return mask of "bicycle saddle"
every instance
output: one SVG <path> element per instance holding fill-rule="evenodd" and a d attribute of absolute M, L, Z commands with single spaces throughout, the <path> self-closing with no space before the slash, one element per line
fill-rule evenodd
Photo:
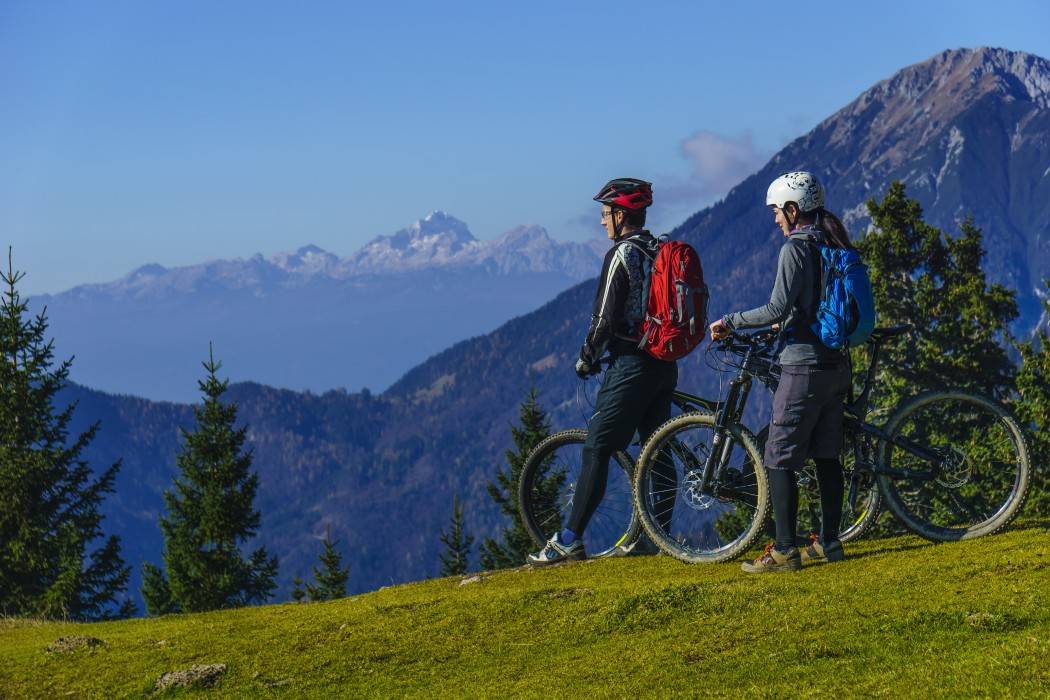
<path fill-rule="evenodd" d="M 875 328 L 871 334 L 871 339 L 877 342 L 910 332 L 913 327 L 909 324 L 895 326 Z"/>

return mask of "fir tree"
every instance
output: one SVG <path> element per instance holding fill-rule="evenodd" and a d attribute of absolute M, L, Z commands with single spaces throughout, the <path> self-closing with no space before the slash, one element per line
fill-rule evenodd
<path fill-rule="evenodd" d="M 534 543 L 521 521 L 518 508 L 518 485 L 524 463 L 530 453 L 539 443 L 550 435 L 550 420 L 538 403 L 538 392 L 533 386 L 520 407 L 519 415 L 520 425 L 510 427 L 515 448 L 505 452 L 508 467 L 497 472 L 495 481 L 487 484 L 487 491 L 508 522 L 498 539 L 486 538 L 481 547 L 481 562 L 484 569 L 488 570 L 518 566 L 524 563 L 526 555 L 534 549 Z"/>
<path fill-rule="evenodd" d="M 304 581 L 301 577 L 297 576 L 293 578 L 293 588 L 291 594 L 292 599 L 297 603 L 302 603 L 307 594 L 304 585 Z"/>
<path fill-rule="evenodd" d="M 982 265 L 984 254 L 981 231 L 967 218 L 961 222 L 959 236 L 953 237 L 923 221 L 920 203 L 907 197 L 903 183 L 893 182 L 881 203 L 873 199 L 866 202 L 873 226 L 856 244 L 869 268 L 879 325 L 911 324 L 913 331 L 883 345 L 872 409 L 893 409 L 904 399 L 924 390 L 957 389 L 1008 401 L 1014 390 L 1016 370 L 1005 349 L 1012 341 L 1008 326 L 1018 315 L 1015 293 L 999 284 L 988 284 Z M 892 519 L 884 519 L 876 532 L 888 534 L 899 532 L 899 526 Z M 866 366 L 865 348 L 854 350 L 854 367 Z M 853 379 L 859 383 L 863 377 L 858 371 Z"/>
<path fill-rule="evenodd" d="M 1045 331 L 1039 330 L 1031 340 L 1019 345 L 1022 362 L 1017 378 L 1018 400 L 1014 407 L 1018 416 L 1027 427 L 1033 471 L 1025 513 L 1043 518 L 1050 517 L 1050 448 L 1050 338 Z M 1044 299 L 1043 304 L 1046 313 L 1050 315 L 1050 304 Z M 1050 278 L 1044 282 L 1050 292 Z"/>
<path fill-rule="evenodd" d="M 167 512 L 160 520 L 164 538 L 164 571 L 151 564 L 144 565 L 142 594 L 151 615 L 173 612 L 194 612 L 241 606 L 268 600 L 275 586 L 277 560 L 260 547 L 245 558 L 240 550 L 242 544 L 256 534 L 261 517 L 253 505 L 259 478 L 251 470 L 252 452 L 244 449 L 247 427 L 235 429 L 237 405 L 220 402 L 229 382 L 216 376 L 220 367 L 209 347 L 209 361 L 203 363 L 207 377 L 199 382 L 204 404 L 193 408 L 197 425 L 195 433 L 182 429 L 184 447 L 176 457 L 180 472 L 173 489 L 164 493 Z"/>
<path fill-rule="evenodd" d="M 313 569 L 313 575 L 316 585 L 306 584 L 306 591 L 312 601 L 319 601 L 332 600 L 346 596 L 346 584 L 348 580 L 349 567 L 342 567 L 342 558 L 336 549 L 329 530 L 323 541 L 323 550 L 319 559 L 319 565 Z"/>
<path fill-rule="evenodd" d="M 45 313 L 30 318 L 27 304 L 16 288 L 24 273 L 14 272 L 10 251 L 7 273 L 0 272 L 0 279 L 6 287 L 0 302 L 0 614 L 95 620 L 130 615 L 135 611 L 130 601 L 117 602 L 127 585 L 130 571 L 121 558 L 118 538 L 112 535 L 92 549 L 92 543 L 103 535 L 99 509 L 104 494 L 112 492 L 120 464 L 119 460 L 96 477 L 81 455 L 100 430 L 98 421 L 71 441 L 68 429 L 76 407 L 75 402 L 60 410 L 55 405 L 57 394 L 66 383 L 72 359 L 54 366 L 53 341 L 44 340 L 48 325 Z"/>
<path fill-rule="evenodd" d="M 440 535 L 440 541 L 446 545 L 446 551 L 440 556 L 441 562 L 440 576 L 462 575 L 467 572 L 469 564 L 470 548 L 474 541 L 473 537 L 466 532 L 463 520 L 463 507 L 457 495 L 453 500 L 453 512 L 450 523 L 450 530 L 447 534 L 443 529 Z"/>
<path fill-rule="evenodd" d="M 953 238 L 923 221 L 920 203 L 907 197 L 902 183 L 893 182 L 881 203 L 870 199 L 867 204 L 873 228 L 856 244 L 869 268 L 880 325 L 912 324 L 913 333 L 886 344 L 880 371 L 878 392 L 881 406 L 891 406 L 920 389 L 962 389 L 1003 399 L 1013 390 L 1016 369 L 1005 350 L 1011 339 L 1008 326 L 1018 315 L 1015 293 L 999 284 L 988 285 L 983 267 L 982 233 L 968 218 L 961 223 L 959 236 Z"/>

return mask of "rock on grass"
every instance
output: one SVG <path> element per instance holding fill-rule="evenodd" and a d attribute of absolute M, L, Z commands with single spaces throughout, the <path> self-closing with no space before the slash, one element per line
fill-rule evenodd
<path fill-rule="evenodd" d="M 226 664 L 204 664 L 202 665 L 195 665 L 189 669 L 170 672 L 164 674 L 155 682 L 154 691 L 162 691 L 171 688 L 206 687 L 212 687 L 227 670 Z"/>
<path fill-rule="evenodd" d="M 47 651 L 51 653 L 63 653 L 75 651 L 79 649 L 96 647 L 104 644 L 103 640 L 94 637 L 73 635 L 75 636 L 66 636 L 58 638 L 47 647 Z"/>

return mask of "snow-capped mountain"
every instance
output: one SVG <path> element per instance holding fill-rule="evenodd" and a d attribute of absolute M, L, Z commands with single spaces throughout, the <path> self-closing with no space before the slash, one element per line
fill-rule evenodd
<path fill-rule="evenodd" d="M 578 281 L 594 274 L 607 245 L 596 238 L 590 243 L 560 242 L 552 239 L 544 228 L 539 226 L 519 226 L 490 241 L 476 240 L 465 223 L 442 211 L 435 211 L 406 228 L 388 236 L 379 236 L 345 259 L 312 244 L 266 258 L 259 254 L 246 259 L 216 260 L 190 266 L 167 268 L 158 264 L 145 265 L 110 283 L 82 285 L 61 294 L 42 297 L 51 305 L 64 299 L 145 298 L 224 290 L 247 290 L 261 296 L 323 280 L 344 282 L 363 277 L 387 276 L 420 271 L 453 270 L 457 272 L 496 275 L 539 274 L 562 275 Z"/>
<path fill-rule="evenodd" d="M 378 237 L 345 259 L 313 245 L 268 257 L 213 261 L 171 269 L 155 264 L 145 265 L 114 282 L 79 286 L 60 294 L 32 298 L 35 309 L 47 306 L 59 353 L 76 356 L 72 379 L 95 388 L 158 399 L 189 400 L 195 397 L 199 361 L 211 340 L 232 376 L 290 388 L 320 390 L 341 387 L 383 389 L 409 367 L 451 343 L 487 331 L 514 316 L 535 308 L 572 284 L 597 274 L 606 245 L 555 241 L 539 226 L 520 226 L 489 242 L 476 239 L 463 222 L 443 212 L 434 212 L 394 235 Z"/>
<path fill-rule="evenodd" d="M 601 259 L 607 244 L 597 239 L 587 243 L 559 242 L 552 239 L 543 227 L 532 225 L 516 227 L 488 243 L 474 238 L 464 223 L 444 212 L 436 211 L 409 227 L 389 236 L 379 236 L 346 260 L 343 269 L 346 275 L 399 272 L 423 268 L 480 266 L 498 274 L 533 273 L 560 273 L 581 279 L 594 274 L 594 261 Z"/>
<path fill-rule="evenodd" d="M 474 238 L 466 224 L 442 211 L 435 211 L 408 227 L 392 235 L 377 237 L 347 259 L 347 271 L 351 274 L 396 272 L 435 266 L 463 264 L 477 251 L 485 247 L 484 243 Z"/>

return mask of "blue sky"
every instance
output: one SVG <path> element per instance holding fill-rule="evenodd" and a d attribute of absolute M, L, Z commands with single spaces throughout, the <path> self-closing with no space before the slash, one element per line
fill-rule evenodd
<path fill-rule="evenodd" d="M 609 177 L 631 175 L 656 181 L 655 228 L 666 229 L 718 197 L 780 147 L 897 70 L 948 48 L 993 45 L 1050 56 L 1050 3 L 904 2 L 863 3 L 567 2 L 494 3 L 40 2 L 4 0 L 0 6 L 0 240 L 15 247 L 16 266 L 29 273 L 22 288 L 30 293 L 59 291 L 79 283 L 112 280 L 149 261 L 171 266 L 292 249 L 310 242 L 343 255 L 438 208 L 465 220 L 479 238 L 491 238 L 520 223 L 541 223 L 558 239 L 583 239 L 598 226 L 590 196 Z"/>

